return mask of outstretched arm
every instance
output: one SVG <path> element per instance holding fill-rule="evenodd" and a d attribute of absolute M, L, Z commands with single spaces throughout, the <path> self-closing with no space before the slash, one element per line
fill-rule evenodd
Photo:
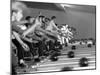
<path fill-rule="evenodd" d="M 29 49 L 29 48 L 21 39 L 19 34 L 15 32 L 13 32 L 13 33 L 15 37 L 19 42 L 26 51 L 30 50 Z"/>
<path fill-rule="evenodd" d="M 13 20 L 12 25 L 14 24 L 15 25 L 22 25 L 26 23 L 29 23 L 25 20 L 21 21 L 16 22 L 18 21 L 14 21 Z"/>
<path fill-rule="evenodd" d="M 43 29 L 39 26 L 35 28 L 37 29 L 35 30 L 37 30 L 44 33 L 45 34 L 56 37 L 58 37 L 53 33 Z"/>
<path fill-rule="evenodd" d="M 30 33 L 34 33 L 36 26 L 40 25 L 41 24 L 38 20 L 38 16 L 35 20 L 35 23 L 29 28 L 25 31 L 24 31 L 23 35 L 24 37 Z"/>
<path fill-rule="evenodd" d="M 52 23 L 52 24 L 55 29 L 56 27 L 56 30 L 60 30 L 55 24 L 53 20 Z"/>
<path fill-rule="evenodd" d="M 33 32 L 33 34 L 36 26 L 36 24 L 34 24 L 34 25 L 25 31 L 23 32 L 22 36 L 24 37 L 30 33 Z"/>
<path fill-rule="evenodd" d="M 30 33 L 33 32 L 34 34 L 35 27 L 39 24 L 41 24 L 38 19 L 39 19 L 39 17 L 41 14 L 41 12 L 39 12 L 39 16 L 38 14 L 35 19 L 35 23 L 29 28 L 25 31 L 24 31 L 23 35 L 24 37 Z"/>
<path fill-rule="evenodd" d="M 21 39 L 18 33 L 13 31 L 13 33 L 15 37 L 19 42 L 21 44 L 25 43 L 21 40 Z"/>

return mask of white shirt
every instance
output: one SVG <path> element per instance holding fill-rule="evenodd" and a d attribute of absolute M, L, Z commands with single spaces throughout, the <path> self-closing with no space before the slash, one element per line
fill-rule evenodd
<path fill-rule="evenodd" d="M 52 31 L 56 31 L 56 29 L 54 21 L 52 21 L 54 20 L 50 21 L 49 25 L 47 26 L 46 30 Z"/>
<path fill-rule="evenodd" d="M 12 17 L 12 21 L 20 21 L 21 20 L 23 16 L 22 11 L 18 11 L 17 13 L 13 12 Z"/>

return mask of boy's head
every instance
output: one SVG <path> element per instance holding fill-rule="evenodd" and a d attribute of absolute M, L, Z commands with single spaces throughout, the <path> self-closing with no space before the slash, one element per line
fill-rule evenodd
<path fill-rule="evenodd" d="M 41 15 L 40 14 L 39 19 L 42 19 L 46 17 L 42 15 Z"/>
<path fill-rule="evenodd" d="M 45 16 L 41 15 L 40 14 L 39 19 L 40 21 L 44 22 L 45 18 Z"/>
<path fill-rule="evenodd" d="M 51 18 L 52 20 L 56 19 L 56 16 L 52 16 Z"/>
<path fill-rule="evenodd" d="M 34 19 L 33 17 L 29 16 L 28 16 L 24 19 L 31 23 L 33 23 Z"/>
<path fill-rule="evenodd" d="M 51 20 L 49 18 L 45 18 L 45 22 L 49 22 Z"/>
<path fill-rule="evenodd" d="M 29 20 L 28 21 L 33 17 L 29 16 L 26 16 L 25 20 Z"/>

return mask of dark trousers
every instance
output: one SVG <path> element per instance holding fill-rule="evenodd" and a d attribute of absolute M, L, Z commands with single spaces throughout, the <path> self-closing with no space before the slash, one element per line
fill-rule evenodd
<path fill-rule="evenodd" d="M 27 41 L 26 41 L 23 39 L 24 42 L 29 46 L 30 50 L 28 53 L 30 53 L 34 56 L 33 57 L 37 54 L 36 52 L 37 48 L 36 50 L 36 44 L 35 43 L 31 43 Z"/>
<path fill-rule="evenodd" d="M 17 47 L 17 51 L 18 61 L 19 63 L 20 59 L 24 59 L 24 50 L 21 44 L 15 39 L 12 40 L 12 41 L 15 45 Z"/>
<path fill-rule="evenodd" d="M 49 50 L 55 50 L 55 46 L 53 42 L 51 41 L 48 42 L 49 48 Z"/>
<path fill-rule="evenodd" d="M 38 50 L 39 56 L 43 56 L 46 51 L 48 50 L 46 44 L 45 46 L 45 42 L 43 41 L 39 41 L 38 44 Z"/>
<path fill-rule="evenodd" d="M 25 39 L 22 39 L 24 43 L 26 43 L 29 47 L 30 50 L 28 52 L 24 50 L 24 49 L 20 43 L 15 39 L 12 40 L 12 41 L 15 45 L 17 47 L 17 51 L 18 61 L 21 59 L 24 59 L 24 57 L 29 57 L 32 53 L 33 58 L 37 53 L 36 52 L 36 44 L 32 43 L 29 42 L 24 40 Z"/>

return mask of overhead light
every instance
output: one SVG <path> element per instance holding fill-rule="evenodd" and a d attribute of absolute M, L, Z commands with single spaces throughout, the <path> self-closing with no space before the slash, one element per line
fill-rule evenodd
<path fill-rule="evenodd" d="M 72 5 L 68 4 L 61 4 L 62 7 L 66 6 L 67 7 L 72 7 Z"/>
<path fill-rule="evenodd" d="M 65 7 L 72 7 L 72 5 L 68 4 L 60 4 L 63 9 L 65 10 Z"/>

